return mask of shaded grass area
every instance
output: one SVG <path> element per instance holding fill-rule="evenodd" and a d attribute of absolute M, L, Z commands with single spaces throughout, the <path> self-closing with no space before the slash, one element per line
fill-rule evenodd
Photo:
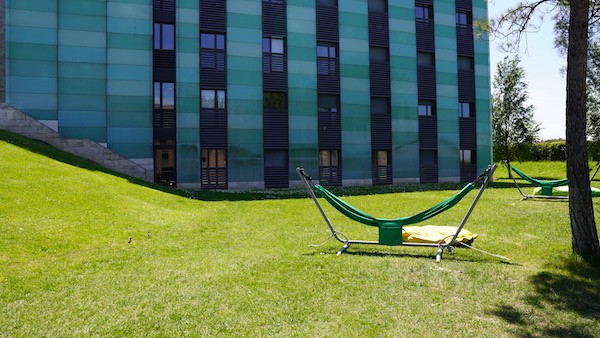
<path fill-rule="evenodd" d="M 317 210 L 302 190 L 233 193 L 183 192 L 118 176 L 91 163 L 54 150 L 43 144 L 0 132 L 0 169 L 6 176 L 0 183 L 0 323 L 1 335 L 18 337 L 49 336 L 420 336 L 574 336 L 597 337 L 600 330 L 598 306 L 600 300 L 599 269 L 571 256 L 567 203 L 544 201 L 520 201 L 517 190 L 503 186 L 501 167 L 498 172 L 499 182 L 486 191 L 466 228 L 479 234 L 475 247 L 512 258 L 509 264 L 469 249 L 459 249 L 436 264 L 435 249 L 355 245 L 344 256 L 334 256 L 341 244 L 331 240 L 316 248 L 308 245 L 321 243 L 330 235 Z M 421 211 L 456 193 L 455 186 L 432 185 L 430 191 L 420 191 L 422 187 L 407 187 L 410 192 L 400 192 L 403 187 L 371 188 L 340 191 L 348 202 L 378 217 L 397 217 Z M 376 239 L 378 230 L 350 222 L 327 206 L 332 221 L 351 238 Z M 430 224 L 457 225 L 469 204 L 465 202 L 431 220 Z M 547 164 L 556 168 L 546 174 L 560 179 L 560 164 Z"/>

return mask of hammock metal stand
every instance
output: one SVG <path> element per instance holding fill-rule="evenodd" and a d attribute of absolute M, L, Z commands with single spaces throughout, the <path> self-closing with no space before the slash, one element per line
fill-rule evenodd
<path fill-rule="evenodd" d="M 331 232 L 331 237 L 333 237 L 343 245 L 336 254 L 339 255 L 346 251 L 352 244 L 381 245 L 397 245 L 419 247 L 437 247 L 436 262 L 440 263 L 445 248 L 450 254 L 456 244 L 456 240 L 479 200 L 492 178 L 497 165 L 493 164 L 488 167 L 476 180 L 469 184 L 474 186 L 475 182 L 481 184 L 477 193 L 468 210 L 462 219 L 461 223 L 457 228 L 455 233 L 447 237 L 452 237 L 450 241 L 443 240 L 438 243 L 409 242 L 400 240 L 400 243 L 389 244 L 382 240 L 380 227 L 380 241 L 356 240 L 350 239 L 335 229 L 318 200 L 314 190 L 313 191 L 312 177 L 307 174 L 303 168 L 296 168 L 297 173 L 305 185 L 310 196 L 313 200 Z M 404 233 L 404 228 L 400 230 Z M 467 188 L 466 186 L 463 191 Z"/>
<path fill-rule="evenodd" d="M 509 177 L 511 177 L 517 189 L 522 197 L 520 200 L 522 201 L 524 200 L 538 198 L 538 199 L 559 200 L 567 200 L 570 198 L 567 196 L 541 195 L 530 195 L 525 193 L 517 182 L 514 175 L 510 175 L 511 171 L 517 174 L 525 180 L 530 182 L 533 186 L 537 186 L 531 180 L 523 176 L 523 173 L 516 171 L 514 167 L 512 167 L 508 161 L 504 159 L 504 163 L 509 173 Z M 595 170 L 591 177 L 589 181 L 591 183 L 600 169 L 600 161 L 596 163 L 595 168 L 591 168 L 590 171 Z M 563 186 L 568 184 L 567 180 L 565 185 L 556 185 L 559 186 Z"/>

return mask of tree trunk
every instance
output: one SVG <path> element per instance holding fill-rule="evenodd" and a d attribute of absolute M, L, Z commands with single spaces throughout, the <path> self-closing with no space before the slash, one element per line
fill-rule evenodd
<path fill-rule="evenodd" d="M 569 39 L 567 63 L 566 132 L 567 168 L 567 174 L 569 181 L 569 210 L 572 234 L 572 246 L 573 252 L 587 258 L 600 255 L 600 248 L 595 221 L 589 181 L 587 143 L 586 145 L 586 114 L 587 110 L 586 77 L 587 65 L 589 0 L 570 0 L 570 10 Z"/>

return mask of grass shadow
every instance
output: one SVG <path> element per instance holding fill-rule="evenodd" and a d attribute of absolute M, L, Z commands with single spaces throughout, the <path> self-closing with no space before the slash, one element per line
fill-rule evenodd
<path fill-rule="evenodd" d="M 544 315 L 548 313 L 559 313 L 560 317 L 574 314 L 586 321 L 600 321 L 600 268 L 598 264 L 591 264 L 586 262 L 580 257 L 573 255 L 528 278 L 535 292 L 524 297 L 524 304 L 534 312 L 515 305 L 500 304 L 489 313 L 509 323 L 517 325 L 517 335 L 524 337 L 536 336 L 555 337 L 573 336 L 580 337 L 597 337 L 598 333 L 591 328 L 568 320 L 564 318 L 549 318 Z"/>
<path fill-rule="evenodd" d="M 402 251 L 391 252 L 384 249 L 378 251 L 366 249 L 354 246 L 346 251 L 344 251 L 341 255 L 359 256 L 368 257 L 384 257 L 409 258 L 433 260 L 435 261 L 437 248 L 423 247 L 420 249 L 424 250 L 431 249 L 431 254 Z M 460 256 L 460 251 L 467 249 L 456 247 L 454 253 L 449 253 L 445 250 L 442 258 L 442 262 L 445 260 L 450 260 L 454 261 L 480 263 L 493 263 L 509 265 L 519 266 L 520 264 L 507 261 L 496 258 L 483 257 L 476 259 L 472 257 L 466 258 Z M 316 251 L 309 253 L 305 253 L 304 255 L 310 256 L 326 254 L 336 255 L 338 249 L 329 251 L 329 250 Z"/>

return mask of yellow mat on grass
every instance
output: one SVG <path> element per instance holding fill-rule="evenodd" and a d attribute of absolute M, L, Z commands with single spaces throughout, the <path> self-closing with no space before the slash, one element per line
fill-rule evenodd
<path fill-rule="evenodd" d="M 442 243 L 440 242 L 448 243 L 452 238 L 452 236 L 456 233 L 457 227 L 449 226 L 443 226 L 428 225 L 424 226 L 411 226 L 403 227 L 403 242 L 426 243 Z M 477 235 L 463 228 L 456 239 L 457 242 L 470 243 L 477 237 Z"/>

